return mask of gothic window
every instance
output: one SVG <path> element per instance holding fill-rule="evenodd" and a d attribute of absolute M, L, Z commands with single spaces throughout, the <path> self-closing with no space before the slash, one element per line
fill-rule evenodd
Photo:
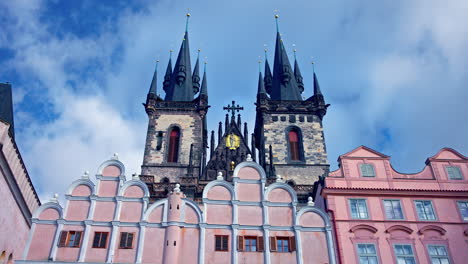
<path fill-rule="evenodd" d="M 289 159 L 292 161 L 301 161 L 302 159 L 302 140 L 301 135 L 299 129 L 294 127 L 289 130 L 287 135 L 287 139 L 289 144 Z"/>
<path fill-rule="evenodd" d="M 178 127 L 174 127 L 170 132 L 169 137 L 168 157 L 167 161 L 170 162 L 178 162 L 179 147 L 180 137 L 180 130 Z"/>

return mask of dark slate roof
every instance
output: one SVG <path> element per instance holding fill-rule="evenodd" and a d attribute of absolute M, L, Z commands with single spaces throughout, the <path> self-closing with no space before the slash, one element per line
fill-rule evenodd
<path fill-rule="evenodd" d="M 269 97 L 273 100 L 281 100 L 302 101 L 302 97 L 292 68 L 291 66 L 279 32 L 277 32 L 276 44 L 275 51 L 275 57 L 273 71 L 273 78 L 272 89 Z"/>
<path fill-rule="evenodd" d="M 272 83 L 273 79 L 269 64 L 268 60 L 265 57 L 265 74 L 264 81 L 266 92 L 270 94 L 272 89 Z"/>
<path fill-rule="evenodd" d="M 199 66 L 199 57 L 198 55 L 195 66 L 193 73 L 192 79 L 193 87 L 193 93 L 195 94 L 199 92 L 200 87 L 200 83 Z"/>
<path fill-rule="evenodd" d="M 295 78 L 298 85 L 298 87 L 301 94 L 304 90 L 303 78 L 301 73 L 299 67 L 297 60 L 295 58 L 294 72 Z"/>
<path fill-rule="evenodd" d="M 12 92 L 11 85 L 8 83 L 0 83 L 0 120 L 10 124 L 9 132 L 14 139 L 14 126 L 13 109 Z"/>
<path fill-rule="evenodd" d="M 191 66 L 189 46 L 188 33 L 186 30 L 181 46 L 172 74 L 169 86 L 166 91 L 165 101 L 192 101 L 194 98 L 194 93 L 193 88 Z"/>

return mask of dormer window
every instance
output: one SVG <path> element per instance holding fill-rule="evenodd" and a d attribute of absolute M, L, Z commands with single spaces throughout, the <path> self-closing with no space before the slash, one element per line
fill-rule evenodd
<path fill-rule="evenodd" d="M 175 127 L 170 131 L 169 136 L 168 155 L 167 161 L 170 162 L 174 162 L 174 163 L 178 162 L 179 147 L 180 137 L 180 129 L 177 127 Z"/>
<path fill-rule="evenodd" d="M 449 179 L 452 180 L 462 180 L 463 178 L 460 168 L 456 166 L 447 166 L 446 169 L 448 176 Z"/>
<path fill-rule="evenodd" d="M 364 177 L 375 177 L 375 173 L 374 168 L 372 164 L 365 163 L 361 163 L 363 164 L 360 164 L 360 168 L 361 176 Z"/>

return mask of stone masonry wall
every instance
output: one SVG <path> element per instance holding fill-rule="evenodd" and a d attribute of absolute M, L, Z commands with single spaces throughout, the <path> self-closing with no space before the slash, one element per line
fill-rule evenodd
<path fill-rule="evenodd" d="M 167 177 L 173 182 L 177 181 L 177 177 L 185 175 L 189 161 L 190 145 L 194 143 L 193 156 L 194 175 L 197 176 L 201 157 L 202 135 L 202 120 L 199 114 L 195 111 L 191 112 L 165 112 L 160 111 L 150 116 L 142 170 L 142 175 L 151 175 L 155 176 L 155 182 L 159 182 L 160 178 Z M 173 126 L 179 126 L 181 134 L 179 149 L 179 156 L 177 164 L 167 162 L 168 134 L 168 129 Z M 157 151 L 158 137 L 159 132 L 162 132 L 162 137 L 158 140 L 162 140 L 161 149 Z"/>
<path fill-rule="evenodd" d="M 273 162 L 276 169 L 276 173 L 280 175 L 286 180 L 293 179 L 298 184 L 313 184 L 318 178 L 318 176 L 323 175 L 328 169 L 328 162 L 321 121 L 318 116 L 313 115 L 295 114 L 265 114 L 263 115 L 264 121 L 264 133 L 266 153 L 266 161 L 269 162 L 269 145 L 272 145 L 273 155 Z M 288 152 L 287 129 L 291 126 L 296 126 L 301 130 L 304 153 L 304 162 L 288 161 Z"/>

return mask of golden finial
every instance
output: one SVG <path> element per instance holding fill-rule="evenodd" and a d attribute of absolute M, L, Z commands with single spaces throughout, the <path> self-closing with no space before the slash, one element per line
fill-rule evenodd
<path fill-rule="evenodd" d="M 190 12 L 190 8 L 187 8 L 187 12 L 186 16 L 189 17 L 191 16 Z"/>

